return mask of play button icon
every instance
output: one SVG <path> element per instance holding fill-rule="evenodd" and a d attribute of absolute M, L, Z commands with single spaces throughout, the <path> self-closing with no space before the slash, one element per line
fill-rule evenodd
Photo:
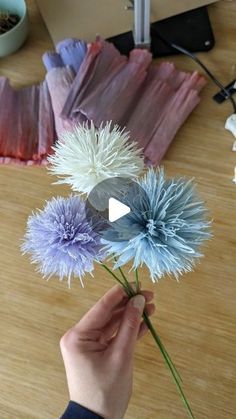
<path fill-rule="evenodd" d="M 95 186 L 87 197 L 85 207 L 87 220 L 92 226 L 94 230 L 104 238 L 107 232 L 113 230 L 113 241 L 120 241 L 136 237 L 145 226 L 138 225 L 136 220 L 141 219 L 137 212 L 139 207 L 139 202 L 149 202 L 145 192 L 138 182 L 137 182 L 128 178 L 115 177 L 106 179 Z M 116 227 L 119 223 L 119 234 L 116 234 Z"/>
<path fill-rule="evenodd" d="M 130 212 L 130 208 L 129 207 L 118 200 L 112 197 L 110 198 L 109 199 L 108 214 L 109 220 L 110 222 L 114 222 L 126 215 Z"/>

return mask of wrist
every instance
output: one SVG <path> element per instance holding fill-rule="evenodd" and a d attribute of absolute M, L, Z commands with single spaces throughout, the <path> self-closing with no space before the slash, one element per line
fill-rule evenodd
<path fill-rule="evenodd" d="M 114 417 L 110 416 L 108 416 L 108 410 L 107 401 L 104 394 L 103 393 L 100 389 L 97 389 L 96 392 L 91 391 L 90 389 L 85 393 L 83 388 L 83 391 L 70 392 L 70 399 L 73 401 L 89 410 L 105 419 L 115 419 Z"/>
<path fill-rule="evenodd" d="M 113 400 L 107 395 L 106 395 L 101 391 L 97 388 L 96 393 L 89 392 L 88 396 L 83 393 L 75 394 L 70 396 L 71 401 L 73 401 L 91 411 L 104 419 L 123 419 L 125 412 L 126 408 L 125 408 L 119 403 L 117 403 L 117 400 Z"/>

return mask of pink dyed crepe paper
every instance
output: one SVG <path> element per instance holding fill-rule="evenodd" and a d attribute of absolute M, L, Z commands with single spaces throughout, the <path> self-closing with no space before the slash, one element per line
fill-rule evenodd
<path fill-rule="evenodd" d="M 53 113 L 52 115 L 51 104 L 48 88 L 45 82 L 38 86 L 27 87 L 20 90 L 15 90 L 9 85 L 9 81 L 4 78 L 0 78 L 0 92 L 1 102 L 5 105 L 1 107 L 0 118 L 0 152 L 1 158 L 0 162 L 5 163 L 9 163 L 13 160 L 17 162 L 22 161 L 41 161 L 48 152 L 55 137 Z"/>
<path fill-rule="evenodd" d="M 55 67 L 48 72 L 46 76 L 46 80 L 50 94 L 55 121 L 55 125 L 57 134 L 58 137 L 63 131 L 71 128 L 71 121 L 61 118 L 61 112 L 72 85 L 75 76 L 73 70 L 69 67 Z"/>

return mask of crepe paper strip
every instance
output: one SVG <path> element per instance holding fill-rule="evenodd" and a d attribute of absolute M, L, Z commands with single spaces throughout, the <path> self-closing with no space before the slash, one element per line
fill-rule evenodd
<path fill-rule="evenodd" d="M 61 57 L 58 53 L 54 52 L 47 52 L 43 54 L 42 59 L 45 67 L 47 71 L 49 71 L 54 68 L 59 67 L 63 67 L 64 65 L 64 63 Z"/>
<path fill-rule="evenodd" d="M 136 107 L 134 108 L 133 113 L 127 123 L 127 129 L 130 130 L 132 140 L 136 139 L 139 143 L 144 149 L 144 153 L 154 165 L 157 162 L 159 153 L 163 158 L 165 152 L 173 139 L 173 135 L 169 138 L 164 136 L 166 143 L 166 150 L 160 138 L 160 145 L 155 143 L 155 147 L 151 148 L 153 155 L 151 159 L 150 154 L 150 147 L 147 152 L 145 149 L 153 138 L 158 136 L 159 125 L 162 134 L 164 128 L 167 132 L 171 132 L 171 126 L 176 134 L 176 126 L 180 127 L 185 119 L 179 116 L 181 123 L 176 125 L 175 118 L 173 117 L 172 104 L 179 98 L 185 97 L 187 92 L 191 89 L 197 93 L 205 84 L 206 80 L 197 73 L 190 74 L 182 72 L 178 78 L 178 71 L 172 65 L 172 70 L 165 73 L 161 73 L 163 68 L 170 69 L 169 64 L 166 66 L 164 62 L 156 72 L 156 81 L 154 77 L 155 73 L 155 69 L 151 68 L 151 78 L 149 73 L 142 96 Z M 179 83 L 174 83 L 171 76 L 174 71 Z M 195 103 L 195 98 L 192 104 L 188 102 L 191 110 L 197 105 L 192 107 Z M 158 81 L 159 77 L 166 80 L 165 84 Z M 184 106 L 184 98 L 183 101 L 177 102 L 179 106 Z M 162 128 L 162 123 L 163 119 L 168 127 Z M 186 109 L 183 114 L 187 119 L 188 113 Z M 181 110 L 177 109 L 177 114 L 182 115 Z M 200 96 L 196 103 L 200 101 Z M 162 151 L 160 154 L 159 146 Z M 173 81 L 170 83 L 170 78 Z M 181 93 L 184 92 L 184 97 Z"/>
<path fill-rule="evenodd" d="M 89 92 L 91 93 L 95 89 L 102 79 L 105 74 L 109 77 L 113 70 L 113 69 L 127 61 L 127 57 L 121 55 L 117 49 L 112 44 L 99 39 L 97 41 L 91 44 L 76 76 L 72 86 L 71 91 L 67 99 L 64 107 L 62 111 L 62 117 L 74 119 L 77 112 L 80 112 L 80 103 L 82 99 L 88 96 Z"/>
<path fill-rule="evenodd" d="M 199 92 L 204 86 L 206 82 L 205 78 L 201 76 L 195 71 L 180 87 L 165 106 L 159 119 L 159 122 L 155 129 L 155 133 L 144 150 L 144 154 L 149 161 L 154 165 L 158 164 L 164 156 L 169 146 L 178 130 L 190 114 L 200 101 Z"/>
<path fill-rule="evenodd" d="M 128 115 L 128 119 L 125 124 L 127 129 L 130 133 L 131 139 L 137 141 L 141 148 L 145 148 L 154 134 L 155 132 L 155 128 L 162 116 L 162 112 L 166 104 L 170 99 L 174 92 L 168 84 L 162 81 L 153 80 L 143 91 L 139 101 L 137 101 L 137 105 L 134 107 L 133 112 Z"/>
<path fill-rule="evenodd" d="M 51 149 L 51 146 L 55 138 L 54 120 L 48 88 L 45 82 L 37 86 L 26 87 L 20 90 L 14 90 L 10 85 L 8 80 L 2 77 L 0 80 L 0 94 L 1 100 L 4 105 L 1 109 L 0 116 L 0 149 L 1 163 L 8 164 L 12 162 L 27 161 L 41 161 Z"/>
<path fill-rule="evenodd" d="M 10 165 L 25 166 L 45 166 L 48 164 L 47 159 L 37 160 L 22 160 L 12 157 L 0 157 L 0 164 Z"/>
<path fill-rule="evenodd" d="M 45 81 L 40 84 L 39 95 L 39 110 L 38 133 L 38 145 L 37 156 L 45 156 L 51 152 L 51 148 L 56 138 L 55 126 L 55 122 L 50 93 L 48 87 L 47 82 Z"/>
<path fill-rule="evenodd" d="M 146 147 L 154 133 L 156 128 L 160 122 L 164 110 L 174 93 L 180 86 L 185 81 L 190 78 L 190 74 L 176 69 L 173 63 L 163 62 L 159 65 L 151 65 L 148 70 L 148 73 L 139 98 L 137 101 L 132 113 L 128 116 L 126 125 L 131 134 L 131 138 L 137 141 L 142 148 Z"/>
<path fill-rule="evenodd" d="M 77 38 L 65 38 L 65 39 L 61 41 L 56 44 L 56 52 L 60 54 L 60 50 L 63 48 L 68 46 L 79 41 Z"/>
<path fill-rule="evenodd" d="M 206 84 L 206 79 L 202 76 L 196 71 L 195 71 L 191 74 L 190 72 L 190 77 L 185 80 L 181 87 L 185 87 L 190 90 L 191 89 L 193 89 L 197 91 L 199 93 Z"/>
<path fill-rule="evenodd" d="M 85 115 L 88 119 L 93 120 L 97 127 L 103 122 L 110 120 L 123 126 L 123 117 L 132 105 L 132 103 L 138 99 L 136 96 L 145 79 L 151 60 L 151 54 L 145 50 L 133 50 L 130 55 L 129 60 L 117 53 L 113 46 L 104 42 L 102 51 L 98 58 L 99 62 L 94 73 L 90 83 L 88 83 L 85 91 L 77 96 L 73 111 L 73 117 L 79 111 Z M 111 62 L 111 52 L 114 57 Z M 98 71 L 98 66 L 104 70 Z M 110 55 L 107 54 L 110 48 Z M 107 61 L 104 63 L 104 56 Z"/>
<path fill-rule="evenodd" d="M 102 73 L 99 79 L 95 73 L 94 76 L 90 83 L 87 85 L 87 89 L 79 96 L 77 98 L 76 108 L 74 108 L 73 113 L 73 117 L 78 113 L 76 112 L 81 112 L 89 118 L 89 119 L 94 120 L 93 115 L 94 111 L 96 116 L 98 112 L 98 100 L 99 102 L 99 110 L 100 108 L 100 103 L 103 99 L 104 92 L 109 92 L 109 87 L 114 81 L 115 77 L 117 77 L 118 73 L 122 71 L 126 65 L 127 60 L 122 57 L 116 65 L 114 65 Z M 96 125 L 98 126 L 98 121 Z M 114 59 L 113 65 L 115 61 Z"/>
<path fill-rule="evenodd" d="M 14 154 L 10 154 L 13 156 L 25 160 L 29 160 L 31 159 L 36 160 L 42 156 L 38 156 L 39 130 L 38 131 L 39 125 L 38 117 L 39 113 L 39 94 L 40 86 L 33 86 L 24 88 L 20 90 L 15 93 L 17 102 L 12 105 L 13 112 L 15 117 L 17 130 L 15 133 L 16 137 L 16 150 Z M 46 118 L 44 123 L 47 124 Z M 11 135 L 11 142 L 13 138 Z"/>
<path fill-rule="evenodd" d="M 159 164 L 166 152 L 169 146 L 178 130 L 199 102 L 200 98 L 196 90 L 190 90 L 186 87 L 177 91 L 170 101 L 168 106 L 165 111 L 162 115 L 161 121 L 159 125 L 149 143 L 144 150 L 144 154 L 147 159 L 154 165 Z"/>
<path fill-rule="evenodd" d="M 81 103 L 79 109 L 88 119 L 92 119 L 97 127 L 104 121 L 112 120 L 114 124 L 118 123 L 120 126 L 124 126 L 127 121 L 127 115 L 129 115 L 140 97 L 139 90 L 143 84 L 147 74 L 147 69 L 151 61 L 151 54 L 146 51 L 138 50 L 133 50 L 127 63 L 118 72 L 102 92 L 100 90 L 97 95 L 93 94 L 91 99 L 87 96 L 86 101 Z"/>
<path fill-rule="evenodd" d="M 52 69 L 48 72 L 46 76 L 46 80 L 50 94 L 53 112 L 54 114 L 55 124 L 57 136 L 65 130 L 70 129 L 71 125 L 71 121 L 67 120 L 63 120 L 60 115 L 66 99 L 70 91 L 74 78 L 74 74 L 73 70 L 69 67 L 60 67 L 62 68 L 57 67 Z"/>
<path fill-rule="evenodd" d="M 131 132 L 131 138 L 134 139 L 136 138 L 141 146 L 145 149 L 144 154 L 152 164 L 157 164 L 164 155 L 167 150 L 177 131 L 200 100 L 196 95 L 191 95 L 193 102 L 187 101 L 189 108 L 189 112 L 185 107 L 184 102 L 180 102 L 177 106 L 177 110 L 172 111 L 171 102 L 175 103 L 175 92 L 170 90 L 171 86 L 175 88 L 179 85 L 179 89 L 176 90 L 176 97 L 181 99 L 181 91 L 186 92 L 191 88 L 197 92 L 205 85 L 206 80 L 196 72 L 192 74 L 181 72 L 178 78 L 178 71 L 172 65 L 172 70 L 168 63 L 163 63 L 156 72 L 156 76 L 166 80 L 168 84 L 163 85 L 157 93 L 155 90 L 155 85 L 150 84 L 150 88 L 147 87 L 147 93 L 144 92 L 140 102 L 137 105 L 130 119 L 127 123 L 127 127 Z M 153 79 L 153 83 L 155 83 L 154 75 L 155 69 L 151 68 L 151 77 L 148 75 L 149 80 Z M 173 112 L 177 112 L 179 120 L 179 125 L 173 116 Z M 178 83 L 173 83 L 174 79 L 171 77 L 173 72 L 176 76 Z M 147 145 L 155 138 L 153 147 Z M 151 105 L 145 108 L 145 102 Z M 167 125 L 163 127 L 163 119 Z M 178 106 L 183 106 L 183 109 L 178 109 Z M 161 72 L 165 68 L 167 72 Z M 161 136 L 158 143 L 158 135 Z M 169 137 L 165 134 L 169 133 Z"/>
<path fill-rule="evenodd" d="M 186 87 L 192 88 L 199 92 L 205 86 L 206 82 L 205 78 L 196 71 L 192 73 L 178 70 L 173 63 L 167 62 L 163 62 L 159 65 L 152 64 L 149 69 L 147 80 L 147 83 L 152 80 L 161 80 L 166 81 L 175 91 L 185 82 Z"/>
<path fill-rule="evenodd" d="M 49 71 L 53 68 L 58 67 L 64 67 L 69 66 L 73 69 L 76 74 L 79 69 L 82 62 L 83 61 L 87 51 L 87 44 L 83 41 L 78 40 L 71 38 L 69 38 L 57 44 L 56 48 L 57 52 L 48 52 L 44 53 L 42 59 L 47 71 Z"/>
<path fill-rule="evenodd" d="M 9 83 L 8 79 L 4 77 L 0 77 L 0 100 L 3 105 L 5 106 L 1 106 L 0 117 L 0 156 L 4 156 L 6 148 L 8 148 L 8 132 L 13 123 L 9 124 L 10 117 L 11 119 L 11 113 L 10 109 L 12 109 L 11 104 L 15 101 L 13 100 L 14 92 Z M 13 137 L 13 141 L 14 140 L 16 133 Z"/>
<path fill-rule="evenodd" d="M 101 49 L 95 58 L 95 61 L 93 66 L 88 67 L 89 71 L 86 77 L 89 79 L 89 83 L 87 83 L 87 89 L 82 92 L 86 96 L 93 91 L 94 87 L 95 89 L 103 76 L 110 78 L 110 74 L 113 73 L 113 69 L 119 69 L 119 67 L 126 63 L 128 59 L 126 56 L 120 54 L 120 52 L 115 48 L 113 44 L 105 41 L 99 38 L 98 38 L 94 46 L 96 49 L 96 45 Z M 93 45 L 90 46 L 93 48 Z M 80 95 L 79 101 L 81 97 Z"/>
<path fill-rule="evenodd" d="M 167 62 L 163 62 L 158 65 L 154 64 L 152 64 L 149 68 L 148 73 L 146 81 L 146 85 L 148 85 L 153 81 L 162 80 L 160 81 L 165 81 L 173 90 L 177 90 L 180 86 L 186 79 L 190 77 L 190 73 L 187 73 L 183 71 L 178 70 L 173 63 Z"/>
<path fill-rule="evenodd" d="M 87 45 L 84 41 L 76 40 L 71 40 L 71 42 L 62 42 L 57 45 L 57 50 L 60 55 L 63 62 L 66 67 L 68 65 L 77 73 L 85 57 L 87 50 Z"/>
<path fill-rule="evenodd" d="M 127 64 L 132 63 L 134 63 L 138 65 L 136 66 L 140 66 L 141 69 L 146 70 L 148 69 L 152 61 L 152 56 L 150 52 L 148 50 L 144 49 L 144 50 L 139 49 L 135 49 L 131 51 L 129 57 Z"/>
<path fill-rule="evenodd" d="M 73 107 L 75 102 L 78 95 L 82 90 L 82 85 L 85 90 L 87 80 L 90 78 L 87 76 L 89 69 L 93 64 L 97 55 L 98 55 L 102 47 L 101 43 L 93 43 L 88 49 L 84 60 L 81 65 L 79 70 L 75 78 L 62 111 L 61 116 L 66 119 L 72 116 L 71 113 L 73 113 Z"/>

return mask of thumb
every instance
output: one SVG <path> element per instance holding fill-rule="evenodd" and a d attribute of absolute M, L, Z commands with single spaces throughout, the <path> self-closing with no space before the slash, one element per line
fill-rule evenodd
<path fill-rule="evenodd" d="M 143 295 L 136 295 L 129 300 L 125 309 L 120 325 L 119 329 L 116 336 L 114 340 L 114 348 L 120 352 L 125 352 L 126 356 L 128 355 L 132 356 L 134 351 L 135 345 L 137 339 L 140 326 L 140 322 L 143 312 L 145 304 L 145 299 Z"/>

